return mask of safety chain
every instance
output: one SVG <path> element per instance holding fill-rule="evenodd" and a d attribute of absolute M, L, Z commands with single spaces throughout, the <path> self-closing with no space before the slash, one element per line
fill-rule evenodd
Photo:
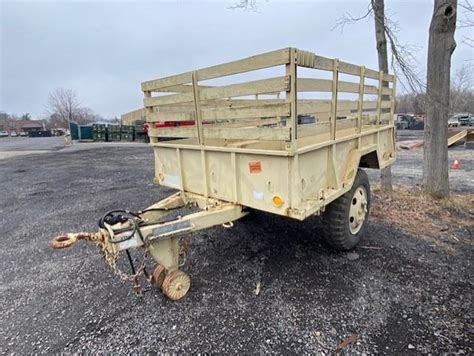
<path fill-rule="evenodd" d="M 192 235 L 190 234 L 185 237 L 181 239 L 180 244 L 179 252 L 180 262 L 178 263 L 179 267 L 180 267 L 184 266 L 186 262 L 189 249 L 190 246 L 192 241 Z"/>
<path fill-rule="evenodd" d="M 144 252 L 143 259 L 140 265 L 136 270 L 135 274 L 129 274 L 123 271 L 118 267 L 117 262 L 121 251 L 111 252 L 107 247 L 106 241 L 108 234 L 100 232 L 99 233 L 93 234 L 83 235 L 81 239 L 87 240 L 95 242 L 103 258 L 107 265 L 112 269 L 113 273 L 123 281 L 127 282 L 131 282 L 133 285 L 133 290 L 136 294 L 140 294 L 141 290 L 141 286 L 139 282 L 139 277 L 144 273 L 148 257 L 149 249 L 149 245 L 148 241 L 144 240 Z"/>

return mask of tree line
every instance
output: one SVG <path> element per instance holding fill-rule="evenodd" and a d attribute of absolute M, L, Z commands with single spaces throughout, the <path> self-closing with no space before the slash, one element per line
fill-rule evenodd
<path fill-rule="evenodd" d="M 456 71 L 454 78 L 451 81 L 451 85 L 449 99 L 449 110 L 450 114 L 463 113 L 469 113 L 474 114 L 474 90 L 471 66 L 463 65 L 460 69 Z M 396 101 L 396 111 L 399 113 L 426 113 L 427 98 L 426 93 L 422 92 L 420 93 L 409 93 L 397 96 Z"/>
<path fill-rule="evenodd" d="M 64 88 L 57 88 L 49 95 L 46 107 L 47 109 L 47 116 L 42 118 L 46 121 L 46 126 L 48 129 L 57 128 L 69 128 L 69 123 L 72 122 L 82 125 L 100 121 L 119 122 L 119 118 L 106 119 L 102 116 L 94 112 L 91 108 L 82 105 L 75 90 Z M 11 114 L 0 112 L 0 120 L 11 120 L 15 121 L 22 120 L 31 120 L 32 118 L 29 112 L 21 115 Z"/>

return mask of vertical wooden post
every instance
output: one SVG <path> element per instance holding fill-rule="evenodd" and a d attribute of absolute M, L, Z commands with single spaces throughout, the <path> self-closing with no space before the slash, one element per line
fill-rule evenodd
<path fill-rule="evenodd" d="M 365 68 L 363 65 L 360 69 L 360 77 L 359 92 L 358 107 L 357 128 L 357 134 L 359 134 L 359 136 L 361 132 L 363 111 L 364 91 L 365 79 Z"/>
<path fill-rule="evenodd" d="M 383 72 L 381 71 L 379 71 L 379 84 L 378 91 L 377 110 L 377 115 L 376 113 L 377 119 L 376 123 L 377 129 L 378 129 L 380 125 L 381 117 L 381 104 L 382 100 L 383 80 Z"/>
<path fill-rule="evenodd" d="M 192 82 L 193 96 L 195 111 L 195 119 L 197 132 L 198 142 L 201 145 L 205 144 L 204 143 L 203 131 L 202 126 L 202 120 L 200 106 L 200 102 L 198 84 L 197 72 L 193 70 L 192 77 Z"/>
<path fill-rule="evenodd" d="M 336 136 L 336 126 L 337 106 L 337 102 L 338 80 L 339 60 L 337 59 L 333 59 L 333 67 L 332 90 L 331 112 L 330 131 L 330 138 L 331 140 L 335 140 Z"/>
<path fill-rule="evenodd" d="M 286 66 L 286 75 L 290 77 L 290 90 L 286 94 L 286 100 L 290 102 L 291 108 L 291 136 L 292 146 L 295 147 L 297 136 L 297 127 L 298 123 L 297 112 L 297 70 L 296 51 L 293 47 L 290 50 L 290 62 Z"/>
<path fill-rule="evenodd" d="M 145 107 L 145 121 L 148 122 L 148 119 L 149 115 L 153 113 L 153 107 Z M 151 98 L 151 92 L 149 91 L 144 91 L 144 97 L 147 98 Z M 152 143 L 156 143 L 158 142 L 158 138 L 156 137 L 150 137 L 150 142 Z M 149 126 L 149 128 L 155 128 L 154 125 L 154 123 L 150 123 Z"/>
<path fill-rule="evenodd" d="M 391 108 L 390 112 L 391 116 L 390 115 L 390 120 L 389 124 L 393 125 L 394 123 L 394 116 L 396 97 L 396 77 L 394 76 L 392 87 L 391 104 Z"/>

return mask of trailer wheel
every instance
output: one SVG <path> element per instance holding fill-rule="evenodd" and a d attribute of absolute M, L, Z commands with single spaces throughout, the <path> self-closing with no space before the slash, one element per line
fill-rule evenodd
<path fill-rule="evenodd" d="M 165 269 L 162 265 L 158 264 L 157 265 L 151 277 L 150 281 L 152 286 L 156 288 L 161 288 L 164 280 L 165 278 Z"/>
<path fill-rule="evenodd" d="M 162 285 L 162 289 L 165 294 L 169 299 L 174 300 L 178 300 L 184 297 L 187 293 L 190 287 L 190 277 L 183 272 L 179 270 L 174 271 L 169 273 L 165 278 Z"/>
<path fill-rule="evenodd" d="M 350 250 L 357 245 L 365 234 L 370 208 L 370 187 L 368 177 L 364 170 L 358 169 L 352 188 L 346 193 L 327 206 L 323 215 L 325 240 L 330 246 L 338 250 Z"/>

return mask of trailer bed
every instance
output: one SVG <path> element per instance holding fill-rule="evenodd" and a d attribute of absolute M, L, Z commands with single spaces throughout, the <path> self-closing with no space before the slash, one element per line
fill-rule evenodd
<path fill-rule="evenodd" d="M 215 66 L 142 83 L 142 87 L 151 144 L 155 154 L 155 183 L 175 189 L 295 218 L 300 220 L 323 210 L 325 206 L 349 190 L 359 167 L 384 168 L 395 161 L 395 134 L 394 121 L 395 77 L 387 74 L 293 48 L 279 50 Z M 174 123 L 172 127 L 158 127 L 168 122 Z"/>

